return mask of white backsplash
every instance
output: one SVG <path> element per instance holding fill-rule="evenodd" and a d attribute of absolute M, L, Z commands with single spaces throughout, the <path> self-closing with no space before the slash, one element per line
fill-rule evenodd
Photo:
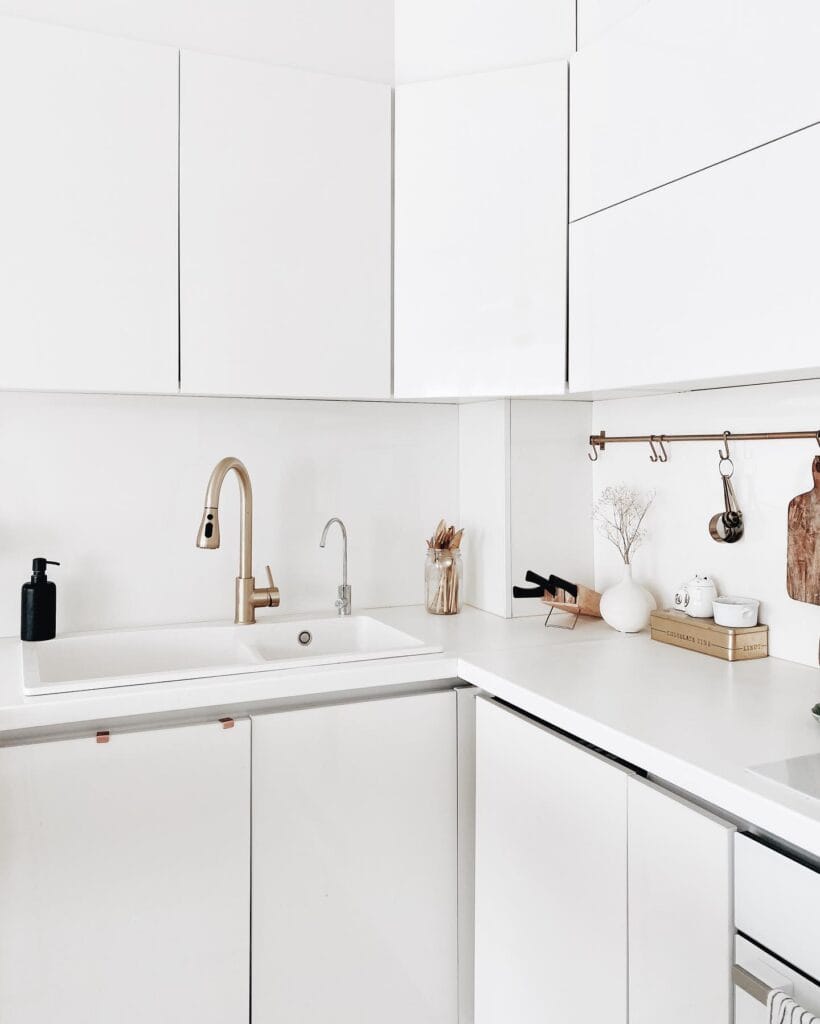
<path fill-rule="evenodd" d="M 512 402 L 510 438 L 510 477 L 511 571 L 512 583 L 527 586 L 524 577 L 528 568 L 546 576 L 554 574 L 573 582 L 592 586 L 594 576 L 591 520 L 586 513 L 592 499 L 592 468 L 586 457 L 591 411 L 590 403 L 522 400 Z M 513 616 L 532 615 L 545 616 L 546 611 L 541 602 L 531 599 L 512 599 Z"/>
<path fill-rule="evenodd" d="M 624 482 L 657 492 L 648 521 L 648 538 L 634 560 L 635 577 L 651 589 L 661 606 L 668 606 L 678 585 L 696 572 L 714 575 L 720 593 L 760 598 L 762 621 L 770 625 L 770 654 L 816 667 L 820 634 L 820 607 L 791 601 L 786 592 L 787 510 L 791 498 L 812 488 L 812 460 L 819 450 L 814 440 L 739 443 L 730 446 L 735 464 L 734 484 L 745 523 L 744 539 L 734 545 L 718 544 L 710 538 L 706 525 L 713 514 L 722 510 L 723 496 L 718 470 L 718 444 L 711 442 L 672 445 L 668 464 L 650 464 L 648 446 L 626 445 L 608 447 L 594 467 L 595 496 L 607 485 Z M 820 380 L 594 402 L 591 429 L 614 435 L 661 433 L 758 432 L 819 429 L 820 425 Z M 616 550 L 596 535 L 595 546 L 596 579 L 599 589 L 615 583 L 621 571 Z"/>
<path fill-rule="evenodd" d="M 209 474 L 218 458 L 233 454 L 247 463 L 254 487 L 254 572 L 261 581 L 268 561 L 282 592 L 282 613 L 332 608 L 340 578 L 341 540 L 335 531 L 322 551 L 318 545 L 323 524 L 333 514 L 344 518 L 350 535 L 350 573 L 355 608 L 420 603 L 423 599 L 424 541 L 441 517 L 458 520 L 458 408 L 446 405 L 100 396 L 0 393 L 0 470 L 5 496 L 0 513 L 0 635 L 19 635 L 20 585 L 29 578 L 31 557 L 41 555 L 63 562 L 50 576 L 58 586 L 58 630 L 63 631 L 232 618 L 233 582 L 238 566 L 238 489 L 232 473 L 225 483 L 221 505 L 222 548 L 218 551 L 199 551 L 194 544 Z"/>
<path fill-rule="evenodd" d="M 28 578 L 31 557 L 41 555 L 63 561 L 51 574 L 58 586 L 58 628 L 62 631 L 230 618 L 238 556 L 238 489 L 227 479 L 222 502 L 223 547 L 217 552 L 198 551 L 194 544 L 207 479 L 216 460 L 229 453 L 244 459 L 252 475 L 255 503 L 254 569 L 260 579 L 269 560 L 283 595 L 283 613 L 333 608 L 341 558 L 335 533 L 324 552 L 317 545 L 325 519 L 340 515 L 349 527 L 354 607 L 412 604 L 423 600 L 424 541 L 441 517 L 470 526 L 459 499 L 459 409 L 453 405 L 98 396 L 0 393 L 0 469 L 6 493 L 0 514 L 0 634 L 16 635 L 19 628 L 19 587 Z M 498 535 L 503 562 L 493 577 L 492 602 L 472 600 L 503 616 L 510 586 L 529 567 L 585 576 L 585 537 L 591 537 L 584 437 L 591 407 L 591 429 L 624 434 L 810 429 L 820 425 L 820 381 L 580 403 L 512 402 L 507 468 L 488 473 L 486 448 L 477 507 L 490 508 L 496 490 L 511 536 Z M 714 574 L 721 592 L 761 598 L 761 618 L 771 626 L 771 654 L 817 666 L 820 608 L 790 601 L 785 590 L 786 512 L 790 498 L 810 487 L 813 441 L 735 444 L 737 494 L 746 519 L 746 535 L 737 546 L 715 544 L 707 533 L 708 518 L 722 506 L 716 443 L 674 445 L 668 465 L 652 465 L 643 445 L 607 448 L 593 469 L 593 493 L 621 480 L 656 492 L 647 541 L 635 560 L 635 573 L 666 606 L 679 583 L 698 571 Z M 596 536 L 593 573 L 599 590 L 618 580 L 620 569 L 616 552 Z M 465 544 L 465 570 L 474 587 L 495 564 L 483 564 L 480 531 Z M 537 609 L 518 601 L 514 614 L 534 614 Z M 479 409 L 460 407 L 469 424 Z"/>

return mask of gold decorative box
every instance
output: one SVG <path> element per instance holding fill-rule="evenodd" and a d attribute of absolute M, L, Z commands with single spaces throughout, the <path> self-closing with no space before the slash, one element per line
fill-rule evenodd
<path fill-rule="evenodd" d="M 670 609 L 652 612 L 650 620 L 651 636 L 653 640 L 702 653 L 729 661 L 751 660 L 768 657 L 768 626 L 762 625 L 751 627 L 727 627 L 716 624 L 713 619 L 693 618 L 680 611 Z"/>

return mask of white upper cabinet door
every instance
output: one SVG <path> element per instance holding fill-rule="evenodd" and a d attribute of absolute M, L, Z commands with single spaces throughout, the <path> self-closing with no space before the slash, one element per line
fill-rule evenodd
<path fill-rule="evenodd" d="M 733 884 L 733 854 L 734 826 L 648 783 L 632 778 L 628 787 L 629 881 L 629 1024 L 691 1024 L 696 1021 L 711 1024 L 730 1024 L 733 1010 L 732 970 L 734 945 Z"/>
<path fill-rule="evenodd" d="M 574 57 L 571 66 L 571 220 L 581 217 L 811 124 L 820 121 L 820 11 L 815 0 L 649 0 Z"/>
<path fill-rule="evenodd" d="M 770 380 L 817 376 L 820 365 L 820 294 L 816 260 L 820 223 L 820 127 L 814 127 L 571 225 L 570 234 L 570 386 L 573 391 L 598 391 L 626 387 Z"/>
<path fill-rule="evenodd" d="M 177 231 L 178 51 L 2 17 L 0 21 L 0 269 L 0 388 L 132 392 L 176 392 L 178 384 L 177 290 Z"/>
<path fill-rule="evenodd" d="M 567 77 L 566 62 L 560 62 L 400 87 L 396 91 L 395 187 L 395 394 L 402 397 L 448 397 L 537 395 L 563 392 L 565 382 Z"/>
<path fill-rule="evenodd" d="M 0 748 L 0 1020 L 13 1024 L 183 1024 L 247 1024 L 249 1007 L 250 724 L 243 720 L 226 730 L 214 723 L 133 733 L 112 733 L 109 743 L 96 743 L 95 736 Z"/>
<path fill-rule="evenodd" d="M 457 754 L 456 695 L 449 692 L 282 712 L 253 718 L 253 1023 L 312 1024 L 455 1024 L 457 1017 Z"/>
<path fill-rule="evenodd" d="M 391 93 L 389 87 L 184 51 L 181 60 L 180 212 L 181 382 L 185 393 L 274 396 L 376 398 L 390 395 L 391 131 Z"/>
<path fill-rule="evenodd" d="M 588 1024 L 593 1021 L 627 1024 L 627 773 L 617 765 L 496 704 L 478 698 L 476 743 L 475 1024 Z"/>

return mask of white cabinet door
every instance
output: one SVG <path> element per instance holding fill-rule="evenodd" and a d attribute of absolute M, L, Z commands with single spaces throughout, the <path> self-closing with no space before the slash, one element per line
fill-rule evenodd
<path fill-rule="evenodd" d="M 705 382 L 716 383 L 817 376 L 820 365 L 817 325 L 820 321 L 820 300 L 815 259 L 820 228 L 820 127 L 815 127 L 571 225 L 570 234 L 570 384 L 573 391 Z"/>
<path fill-rule="evenodd" d="M 565 61 L 399 87 L 396 91 L 395 188 L 395 394 L 402 397 L 500 396 L 563 392 L 565 382 L 567 71 Z"/>
<path fill-rule="evenodd" d="M 372 398 L 390 395 L 391 131 L 391 93 L 389 87 L 185 51 L 181 58 L 180 224 L 181 382 L 185 393 Z"/>
<path fill-rule="evenodd" d="M 578 218 L 801 128 L 820 121 L 820 22 L 816 0 L 663 0 L 649 0 L 572 58 L 571 153 L 571 218 Z M 583 6 L 578 20 L 584 24 Z"/>
<path fill-rule="evenodd" d="M 0 388 L 85 391 L 176 392 L 178 383 L 177 295 L 177 140 L 178 58 L 175 50 L 5 18 L 0 20 L 0 261 Z"/>
<path fill-rule="evenodd" d="M 16 1024 L 182 1024 L 242 1024 L 248 1020 L 250 796 L 250 726 L 241 720 L 230 730 L 217 723 L 128 734 L 113 733 L 108 743 L 97 743 L 94 736 L 4 748 L 0 750 L 0 1020 Z"/>
<path fill-rule="evenodd" d="M 596 1020 L 625 1024 L 627 1011 L 627 773 L 611 762 L 498 705 L 479 698 L 477 708 L 475 1024 L 542 1024 L 546 1021 L 586 1024 Z"/>
<path fill-rule="evenodd" d="M 628 786 L 629 940 L 629 1024 L 690 1024 L 696 1020 L 713 1024 L 731 1024 L 733 1005 L 732 973 L 734 937 L 732 869 L 734 826 L 649 783 L 632 778 Z"/>
<path fill-rule="evenodd" d="M 457 925 L 456 696 L 449 692 L 270 714 L 253 718 L 253 1024 L 292 1021 L 307 1024 L 455 1024 L 457 1009 Z"/>

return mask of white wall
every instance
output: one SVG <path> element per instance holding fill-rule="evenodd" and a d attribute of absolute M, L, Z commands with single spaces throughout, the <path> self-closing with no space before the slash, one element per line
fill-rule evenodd
<path fill-rule="evenodd" d="M 512 599 L 512 584 L 523 584 L 527 568 L 591 585 L 594 577 L 592 527 L 589 512 L 592 495 L 592 466 L 585 457 L 591 420 L 591 403 L 515 399 L 470 403 L 459 407 L 460 524 L 465 527 L 464 550 L 466 596 L 468 603 L 502 617 L 546 614 L 539 600 Z"/>
<path fill-rule="evenodd" d="M 186 48 L 387 83 L 409 82 L 563 58 L 574 50 L 575 0 L 495 0 L 477 5 L 469 0 L 451 0 L 443 5 L 433 0 L 275 0 L 43 0 L 0 0 L 0 13 Z"/>
<path fill-rule="evenodd" d="M 459 457 L 458 461 L 460 524 L 466 530 L 462 544 L 466 603 L 503 617 L 511 615 L 509 483 L 510 449 L 510 400 L 496 400 L 462 405 L 459 409 Z"/>
<path fill-rule="evenodd" d="M 589 513 L 592 497 L 592 466 L 586 456 L 591 425 L 591 403 L 523 400 L 514 400 L 511 405 L 510 464 L 511 571 L 513 584 L 525 585 L 524 575 L 528 568 L 547 576 L 553 573 L 570 581 L 592 586 L 594 581 L 592 525 Z M 538 600 L 513 598 L 513 615 L 545 615 L 544 607 Z"/>
<path fill-rule="evenodd" d="M 622 21 L 652 0 L 578 0 L 577 11 L 578 48 L 581 49 L 603 35 L 618 22 Z"/>
<path fill-rule="evenodd" d="M 217 459 L 230 454 L 245 460 L 255 488 L 254 565 L 257 578 L 264 581 L 264 564 L 269 561 L 282 592 L 282 612 L 332 609 L 340 576 L 341 546 L 335 529 L 324 551 L 318 547 L 322 527 L 329 516 L 340 515 L 348 525 L 354 607 L 412 604 L 423 601 L 424 542 L 440 517 L 458 520 L 458 410 L 455 406 L 225 399 L 126 397 L 0 393 L 0 474 L 4 495 L 0 511 L 0 635 L 19 635 L 20 585 L 29 578 L 31 557 L 42 555 L 63 562 L 51 575 L 58 586 L 58 629 L 65 631 L 158 623 L 233 618 L 233 581 L 238 569 L 238 490 L 233 473 L 225 483 L 221 505 L 222 549 L 211 552 L 194 547 L 208 477 Z"/>
<path fill-rule="evenodd" d="M 791 601 L 786 592 L 787 507 L 792 497 L 812 488 L 811 461 L 818 451 L 815 441 L 741 442 L 731 446 L 736 468 L 734 482 L 747 529 L 744 538 L 735 545 L 718 544 L 708 536 L 707 522 L 723 505 L 716 443 L 696 443 L 673 446 L 668 464 L 650 464 L 648 447 L 627 445 L 608 448 L 594 467 L 594 488 L 597 495 L 604 486 L 623 481 L 658 493 L 648 522 L 649 538 L 635 559 L 635 577 L 650 587 L 661 605 L 667 607 L 677 586 L 696 572 L 713 574 L 722 593 L 761 598 L 761 620 L 770 625 L 770 653 L 779 657 L 817 666 L 820 631 L 820 607 Z M 820 380 L 652 397 L 600 401 L 593 404 L 593 431 L 604 429 L 609 434 L 685 433 L 802 430 L 820 428 Z M 599 589 L 615 582 L 621 573 L 617 552 L 596 536 L 595 549 L 596 577 Z"/>
<path fill-rule="evenodd" d="M 384 0 L 252 0 L 69 0 L 0 0 L 1 13 L 181 47 L 384 82 L 393 81 L 394 63 L 393 3 Z"/>
<path fill-rule="evenodd" d="M 485 0 L 481 3 L 467 0 L 395 0 L 395 77 L 398 84 L 566 58 L 575 50 L 575 0 Z"/>

